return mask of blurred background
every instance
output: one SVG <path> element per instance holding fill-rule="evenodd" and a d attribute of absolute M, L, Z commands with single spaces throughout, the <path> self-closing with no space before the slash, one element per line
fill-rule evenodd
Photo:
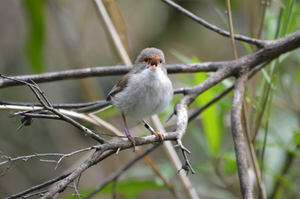
<path fill-rule="evenodd" d="M 38 0 L 34 1 L 2 0 L 0 4 L 0 73 L 9 76 L 24 75 L 91 67 L 123 65 L 93 0 Z M 300 183 L 299 179 L 300 107 L 299 99 L 300 95 L 300 51 L 296 50 L 283 56 L 278 60 L 273 62 L 248 82 L 246 94 L 248 121 L 252 136 L 258 128 L 258 134 L 254 143 L 262 173 L 262 177 L 269 198 L 300 198 L 298 190 Z M 193 21 L 161 1 L 133 0 L 115 0 L 117 7 L 109 8 L 109 0 L 104 2 L 112 17 L 133 63 L 140 51 L 147 47 L 155 47 L 164 51 L 167 64 L 233 60 L 230 40 L 207 29 Z M 183 143 L 192 153 L 188 158 L 197 173 L 188 175 L 200 198 L 241 198 L 236 166 L 235 155 L 230 126 L 230 116 L 232 92 L 216 104 L 208 109 L 189 124 Z M 4 160 L 3 155 L 14 157 L 40 153 L 69 153 L 98 143 L 67 123 L 54 120 L 35 119 L 32 125 L 15 131 L 21 125 L 20 118 L 8 118 L 14 112 L 1 109 L 0 120 L 0 159 Z M 262 34 L 259 33 L 264 5 L 261 1 L 233 0 L 231 4 L 234 30 L 239 34 L 269 40 L 283 36 L 300 29 L 300 1 L 291 0 L 273 1 L 267 6 L 262 26 Z M 55 163 L 44 162 L 37 158 L 31 159 L 18 165 L 15 163 L 0 179 L 0 198 L 5 198 L 60 175 L 79 166 L 92 152 L 88 152 L 65 158 L 55 171 Z M 51 103 L 78 103 L 105 99 L 107 94 L 121 76 L 111 76 L 52 82 L 38 84 Z M 119 177 L 117 189 L 117 198 L 173 198 L 162 181 L 145 162 L 140 161 Z M 113 156 L 87 170 L 81 177 L 78 191 L 85 196 L 106 177 L 135 156 L 132 150 L 124 150 L 117 156 Z M 175 2 L 201 18 L 222 29 L 228 30 L 225 1 L 217 0 L 183 0 Z M 181 198 L 186 198 L 178 176 L 159 146 L 150 156 L 157 165 L 164 176 L 172 181 Z M 28 86 L 15 86 L 0 89 L 0 100 L 24 102 L 38 102 Z M 208 102 L 233 83 L 235 79 L 229 79 L 202 94 L 190 107 L 191 113 Z M 169 75 L 175 88 L 191 86 L 198 84 L 210 75 L 205 73 Z M 112 108 L 97 115 L 109 122 L 121 131 L 124 129 L 121 117 L 117 112 Z M 128 119 L 131 133 L 135 136 L 141 136 L 149 134 L 139 121 Z M 237 52 L 240 57 L 252 51 L 254 47 L 236 42 Z M 166 119 L 181 96 L 177 95 L 164 113 L 159 116 L 162 122 Z M 112 188 L 111 184 L 94 198 L 111 198 Z M 70 188 L 56 198 L 73 198 L 74 189 Z M 175 127 L 176 116 L 163 125 L 170 131 Z M 9 164 L 0 165 L 0 173 L 4 173 Z M 93 129 L 100 128 L 81 121 L 85 125 Z M 275 82 L 268 91 L 269 83 Z M 46 157 L 41 159 L 59 159 Z M 181 152 L 177 151 L 181 159 Z"/>

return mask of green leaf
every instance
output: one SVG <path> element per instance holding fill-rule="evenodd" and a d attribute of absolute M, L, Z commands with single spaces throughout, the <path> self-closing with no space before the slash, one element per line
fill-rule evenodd
<path fill-rule="evenodd" d="M 218 108 L 217 105 L 213 105 L 208 108 L 202 113 L 202 121 L 201 119 L 206 140 L 208 144 L 209 152 L 210 150 L 210 155 L 214 156 L 218 153 L 221 143 L 222 134 L 220 121 L 218 112 Z M 203 106 L 211 100 L 213 99 L 214 95 L 213 96 L 213 92 L 210 88 L 196 98 L 195 102 L 199 107 Z M 198 84 L 203 81 L 207 78 L 207 74 L 203 73 L 196 73 L 198 74 L 194 74 L 194 85 Z"/>
<path fill-rule="evenodd" d="M 271 80 L 270 76 L 269 75 L 263 67 L 261 70 L 261 71 L 267 82 L 270 84 Z"/>
<path fill-rule="evenodd" d="M 296 78 L 298 83 L 300 83 L 300 59 L 299 57 L 298 64 L 298 70 Z"/>
<path fill-rule="evenodd" d="M 196 141 L 199 146 L 200 146 L 201 150 L 201 151 L 205 153 L 205 155 L 209 156 L 210 155 L 210 151 L 208 151 L 208 146 L 206 145 L 208 145 L 204 136 L 202 133 L 199 133 L 199 129 L 195 126 L 194 122 L 193 122 L 189 124 L 187 128 L 187 133 L 188 131 L 191 136 L 192 136 L 194 141 Z"/>
<path fill-rule="evenodd" d="M 254 107 L 261 112 L 262 112 L 262 109 L 258 102 L 252 98 L 249 94 L 245 93 L 246 98 L 249 99 Z"/>
<path fill-rule="evenodd" d="M 288 29 L 290 25 L 292 12 L 295 4 L 295 0 L 287 0 L 286 7 L 286 8 L 283 14 L 282 23 L 282 27 L 280 37 L 281 37 L 287 34 Z"/>
<path fill-rule="evenodd" d="M 294 2 L 297 3 L 293 6 L 290 22 L 290 26 L 289 24 L 288 31 L 286 32 L 291 33 L 299 29 L 300 25 L 299 27 L 300 18 L 299 15 L 300 5 L 300 1 L 296 1 L 298 2 Z"/>
<path fill-rule="evenodd" d="M 166 190 L 166 186 L 160 186 L 153 180 L 154 181 L 148 180 L 141 181 L 133 180 L 127 180 L 125 181 L 118 181 L 117 185 L 117 189 L 116 191 L 117 195 L 123 195 L 125 199 L 137 198 L 138 195 L 149 190 Z M 95 195 L 101 197 L 99 196 L 111 195 L 112 193 L 112 183 L 109 183 L 109 184 Z M 79 190 L 79 194 L 87 196 L 94 190 L 94 186 L 91 188 L 83 190 Z M 75 199 L 73 198 L 75 197 L 70 194 L 66 196 L 62 198 L 66 199 Z"/>
<path fill-rule="evenodd" d="M 229 175 L 231 175 L 235 173 L 236 173 L 237 169 L 236 155 L 234 150 L 232 149 L 228 150 L 227 149 L 223 155 L 222 153 L 222 158 L 224 163 L 224 167 L 223 168 L 225 173 Z"/>
<path fill-rule="evenodd" d="M 202 113 L 202 120 L 201 120 L 208 148 L 209 153 L 213 156 L 217 155 L 218 152 L 220 147 L 221 141 L 221 127 L 222 125 L 219 119 L 219 113 L 218 115 L 217 105 L 213 105 L 208 108 Z M 199 106 L 203 106 L 211 100 L 213 99 L 213 90 L 209 89 L 196 98 L 195 103 L 195 104 Z M 180 60 L 185 63 L 197 63 L 201 61 L 197 58 L 198 57 L 193 56 L 190 58 L 187 57 L 181 53 L 175 50 L 172 50 L 172 54 Z M 205 80 L 208 76 L 206 73 L 197 73 L 192 76 L 194 77 L 191 85 L 196 85 Z"/>
<path fill-rule="evenodd" d="M 43 63 L 44 57 L 43 52 L 44 32 L 44 15 L 45 11 L 44 6 L 45 1 L 43 0 L 32 1 L 30 0 L 25 0 L 23 1 L 24 5 L 24 8 L 26 11 L 28 19 L 29 27 L 29 31 L 27 40 L 26 45 L 26 49 L 27 57 L 30 63 L 31 68 L 34 73 L 39 73 L 43 72 Z"/>
<path fill-rule="evenodd" d="M 298 145 L 299 147 L 300 145 L 300 131 L 294 131 L 294 139 Z"/>
<path fill-rule="evenodd" d="M 192 60 L 181 53 L 174 49 L 171 50 L 171 54 L 172 54 L 178 59 L 184 63 L 192 63 L 193 61 Z"/>
<path fill-rule="evenodd" d="M 232 160 L 226 160 L 225 162 L 224 169 L 226 173 L 226 174 L 231 175 L 235 173 L 236 173 L 237 169 L 237 163 L 235 159 L 230 159 Z"/>

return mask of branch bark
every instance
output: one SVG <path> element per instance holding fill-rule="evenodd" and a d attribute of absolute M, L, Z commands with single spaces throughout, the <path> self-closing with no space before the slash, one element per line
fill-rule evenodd
<path fill-rule="evenodd" d="M 94 164 L 104 151 L 103 149 L 99 149 L 101 150 L 96 150 L 91 157 L 89 157 L 86 161 L 73 171 L 70 175 L 65 178 L 60 182 L 55 185 L 56 186 L 52 188 L 43 195 L 42 198 L 43 199 L 53 198 L 56 194 L 64 190 L 68 184 L 69 184 L 73 181 L 79 176 L 87 169 Z"/>
<path fill-rule="evenodd" d="M 249 176 L 248 172 L 247 159 L 243 134 L 241 119 L 242 104 L 244 97 L 245 85 L 248 78 L 248 71 L 246 68 L 237 78 L 235 85 L 231 115 L 231 126 L 232 130 L 233 138 L 236 154 L 237 163 L 238 167 L 238 171 L 243 198 L 248 199 L 252 199 L 252 193 Z"/>

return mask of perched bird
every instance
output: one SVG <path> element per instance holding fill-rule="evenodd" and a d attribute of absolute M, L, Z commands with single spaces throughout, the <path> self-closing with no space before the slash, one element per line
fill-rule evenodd
<path fill-rule="evenodd" d="M 164 110 L 169 104 L 173 97 L 173 89 L 172 84 L 167 75 L 166 64 L 164 55 L 162 51 L 156 48 L 147 48 L 142 50 L 137 58 L 133 67 L 128 73 L 121 78 L 108 94 L 106 101 L 110 102 L 121 114 L 125 125 L 125 134 L 132 143 L 135 151 L 135 145 L 138 140 L 133 138 L 129 132 L 125 117 L 128 116 L 137 119 L 141 119 L 151 133 L 159 137 L 163 142 L 163 135 L 153 130 L 152 127 L 143 119 L 165 111 Z"/>

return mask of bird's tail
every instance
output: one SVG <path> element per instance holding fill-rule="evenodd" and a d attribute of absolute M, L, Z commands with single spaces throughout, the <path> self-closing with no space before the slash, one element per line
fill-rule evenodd
<path fill-rule="evenodd" d="M 104 100 L 100 100 L 102 101 L 98 101 L 97 103 L 90 106 L 89 106 L 82 108 L 76 110 L 76 112 L 81 113 L 94 113 L 92 114 L 100 112 L 109 108 L 112 107 L 112 106 L 111 102 Z"/>

